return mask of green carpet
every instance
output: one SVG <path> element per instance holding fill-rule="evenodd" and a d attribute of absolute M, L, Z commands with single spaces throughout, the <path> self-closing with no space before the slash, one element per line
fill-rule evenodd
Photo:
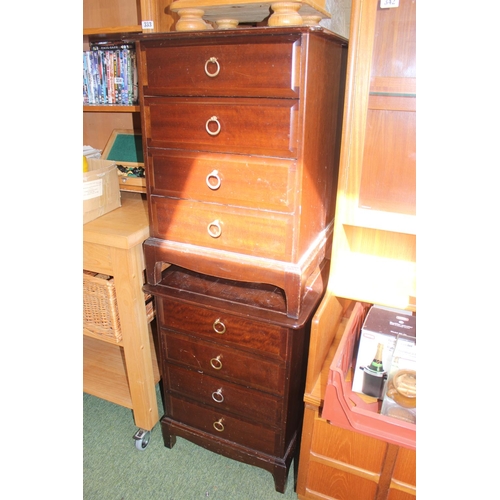
<path fill-rule="evenodd" d="M 159 422 L 152 431 L 150 443 L 144 451 L 138 451 L 132 438 L 137 429 L 130 410 L 84 393 L 83 401 L 83 500 L 275 500 L 298 499 L 294 489 L 294 471 L 292 462 L 284 495 L 275 491 L 273 476 L 265 470 L 226 458 L 198 446 L 182 438 L 178 438 L 175 446 L 171 449 L 164 447 Z M 160 415 L 163 413 L 159 391 L 157 386 Z"/>

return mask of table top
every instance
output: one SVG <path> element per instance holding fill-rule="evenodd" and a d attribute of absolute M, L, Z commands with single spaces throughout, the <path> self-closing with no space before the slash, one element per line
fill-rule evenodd
<path fill-rule="evenodd" d="M 84 243 L 92 243 L 124 249 L 130 249 L 146 240 L 149 236 L 149 223 L 147 206 L 147 202 L 141 198 L 138 194 L 129 195 L 128 193 L 122 193 L 121 200 L 121 207 L 114 210 L 88 223 L 83 225 L 83 239 Z"/>

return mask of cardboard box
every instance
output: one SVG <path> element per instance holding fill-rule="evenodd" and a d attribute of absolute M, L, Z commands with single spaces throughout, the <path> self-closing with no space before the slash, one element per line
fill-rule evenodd
<path fill-rule="evenodd" d="M 395 346 L 399 337 L 401 349 L 408 342 L 413 345 L 416 343 L 416 318 L 408 311 L 388 308 L 374 305 L 370 309 L 364 321 L 360 334 L 356 358 L 353 369 L 352 391 L 382 400 L 384 394 L 387 378 L 391 368 Z M 380 343 L 383 347 L 382 356 L 383 372 L 376 373 L 369 368 L 377 352 L 377 348 Z"/>
<path fill-rule="evenodd" d="M 83 173 L 83 225 L 121 206 L 121 196 L 117 171 L 116 162 L 98 159 L 88 159 L 88 172 Z"/>

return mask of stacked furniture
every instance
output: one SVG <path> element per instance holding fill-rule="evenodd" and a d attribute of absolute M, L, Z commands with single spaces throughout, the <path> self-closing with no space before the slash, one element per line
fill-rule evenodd
<path fill-rule="evenodd" d="M 274 476 L 276 489 L 283 492 L 290 464 L 298 450 L 310 320 L 325 290 L 332 238 L 347 46 L 344 39 L 318 27 L 271 28 L 267 27 L 141 35 L 137 45 L 141 84 L 140 98 L 151 237 L 144 243 L 147 277 L 146 290 L 155 296 L 158 314 L 161 370 L 164 384 L 165 414 L 161 421 L 165 445 L 171 448 L 179 435 L 217 452 L 269 470 Z"/>

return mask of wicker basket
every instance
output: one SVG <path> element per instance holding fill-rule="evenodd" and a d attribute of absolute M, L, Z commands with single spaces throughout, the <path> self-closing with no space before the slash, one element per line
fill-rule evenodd
<path fill-rule="evenodd" d="M 116 294 L 113 277 L 84 270 L 83 275 L 83 327 L 95 335 L 100 336 L 118 343 L 122 340 L 122 335 L 117 303 Z M 145 294 L 146 311 L 148 323 L 152 320 L 155 314 L 154 307 L 154 303 L 151 295 Z"/>

